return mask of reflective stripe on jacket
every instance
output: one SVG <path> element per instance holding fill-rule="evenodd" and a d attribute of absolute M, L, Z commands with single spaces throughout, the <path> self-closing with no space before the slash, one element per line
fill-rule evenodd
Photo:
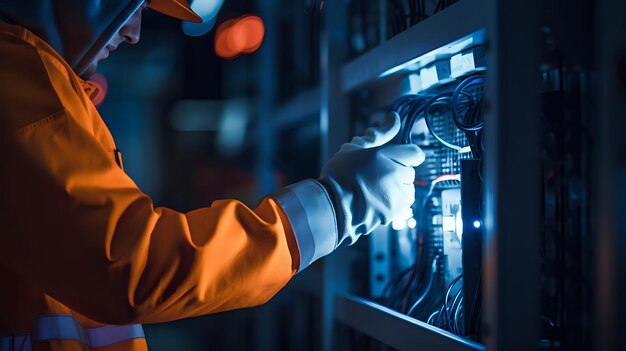
<path fill-rule="evenodd" d="M 85 328 L 75 319 L 71 315 L 57 314 L 52 315 L 44 315 L 39 317 L 35 320 L 33 334 L 23 334 L 0 337 L 0 351 L 28 351 L 32 350 L 32 343 L 52 342 L 56 341 L 71 342 L 78 344 L 85 348 L 98 348 L 109 347 L 123 343 L 145 338 L 142 326 L 138 324 L 120 326 L 112 325 L 108 325 L 92 328 Z"/>
<path fill-rule="evenodd" d="M 263 200 L 255 210 L 235 200 L 218 200 L 209 206 L 185 214 L 155 205 L 116 164 L 115 142 L 85 91 L 89 88 L 51 47 L 23 27 L 0 23 L 0 149 L 3 158 L 0 173 L 0 257 L 0 336 L 2 343 L 31 340 L 33 350 L 83 350 L 95 347 L 91 332 L 98 330 L 127 330 L 104 326 L 108 324 L 126 326 L 141 323 L 156 323 L 262 304 L 284 286 L 295 273 L 335 248 L 337 233 L 335 214 L 327 192 L 315 180 L 304 181 Z M 52 315 L 63 316 L 46 322 L 65 330 L 69 322 L 76 331 L 43 340 L 36 329 L 37 323 Z M 137 338 L 123 339 L 98 348 L 103 351 L 120 349 L 145 350 L 145 340 L 137 334 Z"/>

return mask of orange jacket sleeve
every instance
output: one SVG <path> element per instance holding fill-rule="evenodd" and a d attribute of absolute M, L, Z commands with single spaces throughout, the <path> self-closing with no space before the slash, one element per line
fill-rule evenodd
<path fill-rule="evenodd" d="M 251 209 L 236 200 L 215 201 L 211 206 L 186 213 L 154 206 L 152 202 L 117 165 L 108 148 L 98 139 L 99 117 L 77 89 L 77 78 L 51 54 L 15 39 L 13 45 L 0 37 L 0 80 L 4 84 L 0 91 L 0 106 L 6 106 L 1 127 L 4 164 L 0 172 L 2 231 L 0 235 L 0 264 L 7 266 L 36 283 L 47 293 L 83 315 L 100 322 L 114 324 L 160 322 L 261 304 L 280 290 L 295 273 L 335 248 L 337 232 L 333 208 L 325 189 L 315 181 L 304 181 L 264 199 L 256 209 Z"/>

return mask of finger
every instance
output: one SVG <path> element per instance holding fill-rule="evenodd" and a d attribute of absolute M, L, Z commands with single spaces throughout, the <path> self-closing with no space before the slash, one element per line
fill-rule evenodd
<path fill-rule="evenodd" d="M 339 151 L 340 152 L 344 152 L 358 150 L 362 149 L 362 146 L 355 144 L 353 138 L 353 141 L 349 143 L 344 143 L 341 147 Z"/>
<path fill-rule="evenodd" d="M 396 162 L 408 167 L 417 167 L 425 161 L 425 153 L 419 147 L 415 145 L 410 144 L 408 145 L 390 145 L 385 147 L 380 151 L 387 157 Z"/>
<path fill-rule="evenodd" d="M 403 185 L 409 185 L 414 186 L 415 174 L 415 169 L 412 167 L 403 166 L 397 165 L 397 168 L 395 176 L 397 177 L 399 183 Z"/>
<path fill-rule="evenodd" d="M 415 186 L 412 184 L 403 184 L 403 200 L 406 202 L 403 204 L 407 207 L 411 207 L 415 201 Z"/>
<path fill-rule="evenodd" d="M 409 219 L 413 217 L 413 212 L 412 208 L 408 207 L 405 207 L 398 213 L 394 219 L 399 220 L 407 221 Z"/>
<path fill-rule="evenodd" d="M 406 227 L 407 223 L 408 220 L 413 217 L 413 212 L 411 208 L 409 207 L 405 207 L 400 211 L 395 213 L 391 219 L 393 223 L 394 229 L 402 229 Z"/>
<path fill-rule="evenodd" d="M 377 127 L 371 127 L 366 130 L 363 136 L 353 138 L 352 143 L 356 144 L 365 148 L 371 148 L 383 145 L 392 140 L 398 133 L 401 127 L 401 120 L 399 115 L 395 112 L 390 112 L 381 126 Z"/>

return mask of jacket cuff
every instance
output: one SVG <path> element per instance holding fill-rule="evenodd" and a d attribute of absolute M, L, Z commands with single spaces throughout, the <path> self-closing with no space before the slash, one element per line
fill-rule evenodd
<path fill-rule="evenodd" d="M 332 252 L 337 246 L 338 231 L 336 214 L 329 195 L 324 187 L 315 180 L 306 180 L 281 189 L 269 196 L 277 201 L 287 217 L 293 230 L 300 254 L 300 265 L 298 272 L 302 270 L 318 259 Z"/>

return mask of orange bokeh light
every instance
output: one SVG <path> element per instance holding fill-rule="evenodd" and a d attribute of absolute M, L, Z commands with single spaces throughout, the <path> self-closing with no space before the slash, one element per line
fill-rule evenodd
<path fill-rule="evenodd" d="M 257 50 L 260 46 L 263 40 L 265 28 L 262 20 L 259 16 L 244 15 L 244 16 L 226 21 L 219 26 L 216 32 L 215 43 L 215 51 L 217 55 L 223 58 L 231 59 L 243 54 L 249 54 Z"/>

